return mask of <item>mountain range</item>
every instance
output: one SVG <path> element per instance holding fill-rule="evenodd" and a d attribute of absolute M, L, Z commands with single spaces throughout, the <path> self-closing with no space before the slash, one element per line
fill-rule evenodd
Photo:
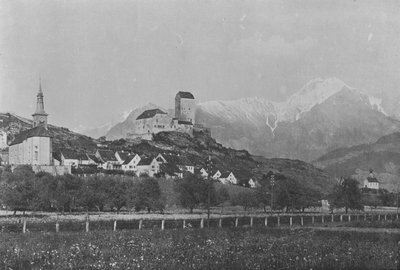
<path fill-rule="evenodd" d="M 323 79 L 319 78 L 311 81 L 291 96 L 284 102 L 275 102 L 256 97 L 229 101 L 209 101 L 197 104 L 196 122 L 204 124 L 211 128 L 212 136 L 226 147 L 248 150 L 252 154 L 265 156 L 270 158 L 274 157 L 296 159 L 307 161 L 312 161 L 324 154 L 338 148 L 373 142 L 383 136 L 400 130 L 400 117 L 395 100 L 384 100 L 367 95 L 356 89 L 347 85 L 338 78 Z M 154 104 L 150 103 L 144 107 L 132 110 L 126 119 L 110 128 L 104 135 L 109 139 L 126 138 L 135 131 L 134 121 L 139 114 L 147 109 L 159 108 L 172 114 L 174 110 L 166 110 Z"/>

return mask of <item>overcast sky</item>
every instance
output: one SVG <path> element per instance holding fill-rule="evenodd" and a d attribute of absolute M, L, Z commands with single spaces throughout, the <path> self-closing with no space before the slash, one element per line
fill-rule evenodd
<path fill-rule="evenodd" d="M 234 1 L 230 0 L 180 1 L 126 1 L 64 0 L 32 1 L 0 0 L 0 111 L 11 111 L 28 118 L 34 111 L 38 82 L 41 75 L 49 123 L 74 128 L 81 126 L 96 126 L 117 118 L 119 114 L 152 102 L 167 108 L 172 108 L 175 92 L 182 90 L 191 91 L 199 101 L 219 99 L 225 100 L 256 96 L 276 101 L 284 100 L 310 80 L 317 77 L 338 77 L 349 85 L 376 96 L 392 96 L 400 92 L 400 1 L 289 1 Z"/>

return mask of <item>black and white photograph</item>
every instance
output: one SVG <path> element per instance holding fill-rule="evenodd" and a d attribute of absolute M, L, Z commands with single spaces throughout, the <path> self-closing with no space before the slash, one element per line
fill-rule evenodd
<path fill-rule="evenodd" d="M 399 270 L 400 263 L 400 0 L 381 0 L 0 0 L 0 270 L 127 270 L 131 269 L 290 270 Z"/>

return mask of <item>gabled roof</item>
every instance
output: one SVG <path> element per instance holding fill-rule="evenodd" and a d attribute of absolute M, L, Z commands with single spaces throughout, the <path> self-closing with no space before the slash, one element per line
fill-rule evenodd
<path fill-rule="evenodd" d="M 127 165 L 135 158 L 136 154 L 135 154 L 128 156 L 125 160 L 123 164 L 123 165 Z"/>
<path fill-rule="evenodd" d="M 52 155 L 53 159 L 58 160 L 56 161 L 61 161 L 61 158 L 59 153 L 53 152 Z"/>
<path fill-rule="evenodd" d="M 117 152 L 119 156 L 122 160 L 123 162 L 124 160 L 125 162 L 126 158 L 127 160 L 130 154 L 126 152 L 117 151 Z"/>
<path fill-rule="evenodd" d="M 176 165 L 189 166 L 194 166 L 190 160 L 182 156 L 170 155 L 164 155 L 162 156 L 166 159 L 167 163 L 171 163 Z"/>
<path fill-rule="evenodd" d="M 148 157 L 146 158 L 141 158 L 141 159 L 138 164 L 138 166 L 147 166 L 151 164 L 154 159 L 153 157 Z"/>
<path fill-rule="evenodd" d="M 189 92 L 180 91 L 176 94 L 176 98 L 177 97 L 188 99 L 194 99 L 194 98 L 193 94 Z"/>
<path fill-rule="evenodd" d="M 373 182 L 379 183 L 379 181 L 374 177 L 367 177 L 367 181 L 372 183 Z"/>
<path fill-rule="evenodd" d="M 117 161 L 117 160 L 113 151 L 109 150 L 98 150 L 98 151 L 100 155 L 102 160 L 106 162 L 107 161 Z"/>
<path fill-rule="evenodd" d="M 164 163 L 160 165 L 160 171 L 166 173 L 170 175 L 172 175 L 176 173 L 180 173 L 182 172 L 176 165 L 167 163 Z"/>
<path fill-rule="evenodd" d="M 87 155 L 89 159 L 98 164 L 103 163 L 94 155 Z"/>
<path fill-rule="evenodd" d="M 168 113 L 161 111 L 163 110 L 157 109 L 150 109 L 152 110 L 147 110 L 145 111 L 136 118 L 136 120 L 151 118 L 155 116 L 157 114 L 166 114 Z"/>
<path fill-rule="evenodd" d="M 31 137 L 53 137 L 52 133 L 47 129 L 43 126 L 38 126 L 33 128 L 22 132 L 16 135 L 15 139 L 14 139 L 10 145 L 10 146 L 13 145 L 21 143 L 25 140 Z"/>
<path fill-rule="evenodd" d="M 87 155 L 83 153 L 79 153 L 71 149 L 63 149 L 61 150 L 60 151 L 62 155 L 63 155 L 65 159 L 69 159 L 84 160 L 88 160 L 88 159 Z"/>
<path fill-rule="evenodd" d="M 222 172 L 220 178 L 228 178 L 228 176 L 232 173 L 230 172 L 224 172 L 223 174 Z"/>

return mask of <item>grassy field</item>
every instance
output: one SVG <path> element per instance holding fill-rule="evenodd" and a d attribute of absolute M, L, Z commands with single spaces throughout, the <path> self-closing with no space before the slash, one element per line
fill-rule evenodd
<path fill-rule="evenodd" d="M 320 232 L 308 229 L 253 229 L 245 228 L 237 229 L 178 230 L 168 230 L 120 231 L 116 232 L 102 231 L 88 233 L 36 234 L 20 234 L 6 233 L 0 234 L 0 269 L 121 269 L 125 270 L 130 269 L 397 269 L 398 259 L 398 243 L 400 235 L 380 234 L 365 234 L 340 232 Z"/>

